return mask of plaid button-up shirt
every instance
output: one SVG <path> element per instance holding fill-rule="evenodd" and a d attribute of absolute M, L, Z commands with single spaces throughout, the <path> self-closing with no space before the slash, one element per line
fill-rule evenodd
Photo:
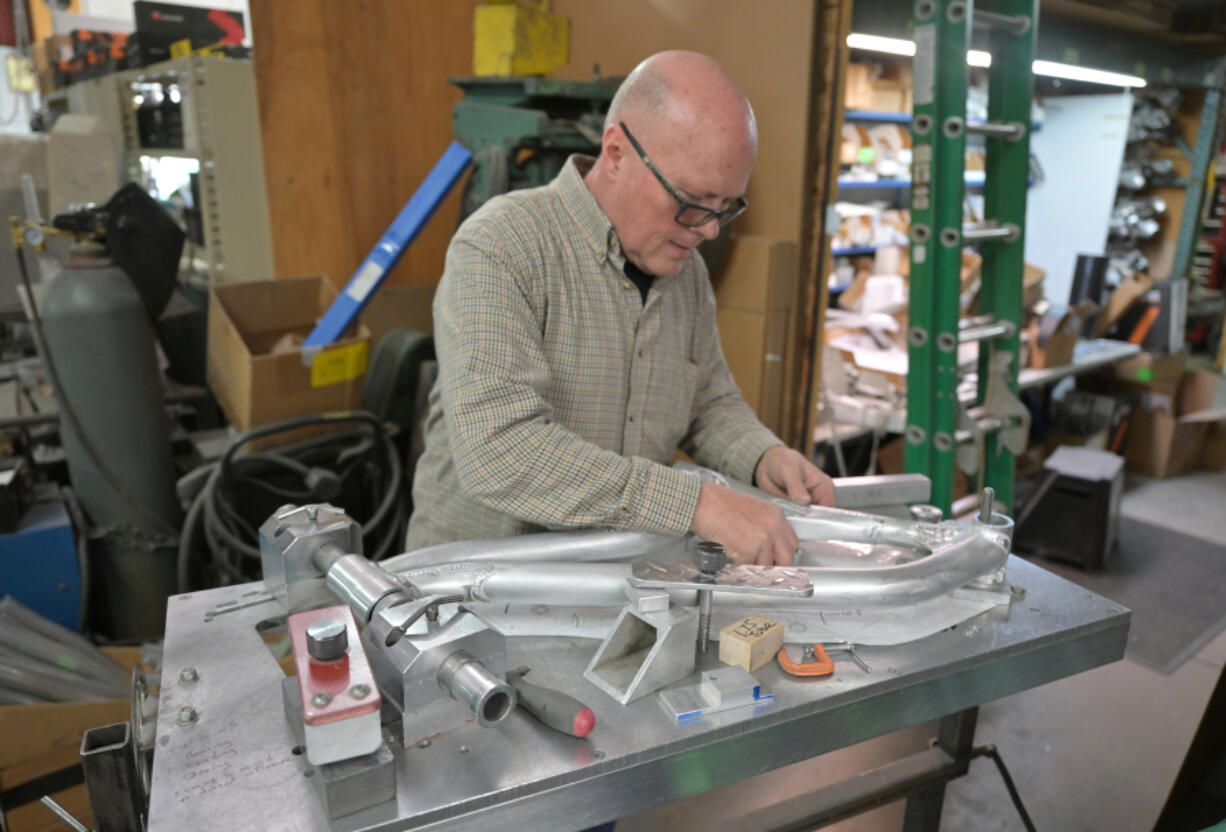
<path fill-rule="evenodd" d="M 714 296 L 702 259 L 693 252 L 676 275 L 655 278 L 645 302 L 623 271 L 625 260 L 613 228 L 582 179 L 593 160 L 574 155 L 551 184 L 494 198 L 467 220 L 452 240 L 433 306 L 439 375 L 430 397 L 425 450 L 418 463 L 413 486 L 414 510 L 406 543 L 408 550 L 455 540 L 502 537 L 549 529 L 589 527 L 680 534 L 689 530 L 699 497 L 700 481 L 668 467 L 679 446 L 702 464 L 748 483 L 763 452 L 781 442 L 757 420 L 739 392 L 724 359 L 716 326 Z"/>

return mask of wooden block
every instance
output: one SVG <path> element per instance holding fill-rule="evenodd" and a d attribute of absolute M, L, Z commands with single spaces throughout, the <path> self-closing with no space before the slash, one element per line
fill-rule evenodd
<path fill-rule="evenodd" d="M 730 665 L 740 666 L 752 672 L 773 660 L 783 643 L 783 628 L 779 623 L 757 614 L 750 614 L 721 630 L 719 657 L 720 661 Z"/>

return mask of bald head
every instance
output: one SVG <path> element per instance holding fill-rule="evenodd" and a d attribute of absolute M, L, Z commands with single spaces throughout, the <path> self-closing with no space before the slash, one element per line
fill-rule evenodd
<path fill-rule="evenodd" d="M 644 60 L 628 75 L 613 98 L 605 122 L 606 129 L 623 121 L 633 125 L 635 135 L 655 144 L 657 137 L 666 136 L 673 142 L 690 142 L 703 134 L 720 136 L 756 156 L 757 132 L 753 110 L 743 91 L 722 66 L 712 58 L 697 52 L 676 50 L 658 53 Z"/>
<path fill-rule="evenodd" d="M 695 52 L 673 51 L 652 55 L 630 73 L 612 100 L 602 136 L 601 152 L 584 181 L 612 225 L 627 259 L 651 275 L 674 275 L 686 261 L 697 257 L 694 250 L 702 241 L 719 235 L 720 212 L 731 212 L 741 207 L 756 156 L 757 134 L 753 111 L 743 91 L 715 60 Z"/>

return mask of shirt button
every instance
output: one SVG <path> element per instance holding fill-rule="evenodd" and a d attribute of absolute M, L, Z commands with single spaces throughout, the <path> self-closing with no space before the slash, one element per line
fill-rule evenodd
<path fill-rule="evenodd" d="M 632 285 L 630 281 L 626 281 L 625 280 L 624 285 L 626 289 L 631 289 Z"/>
<path fill-rule="evenodd" d="M 635 421 L 635 416 L 631 414 L 628 418 L 628 422 L 634 423 Z"/>
<path fill-rule="evenodd" d="M 640 349 L 637 354 L 640 358 L 644 357 L 644 350 Z"/>

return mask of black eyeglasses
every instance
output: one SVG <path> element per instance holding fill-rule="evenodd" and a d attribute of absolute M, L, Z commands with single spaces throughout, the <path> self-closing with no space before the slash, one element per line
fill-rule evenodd
<path fill-rule="evenodd" d="M 731 206 L 722 210 L 712 209 L 689 201 L 682 197 L 676 188 L 669 183 L 650 159 L 623 122 L 618 123 L 634 149 L 643 162 L 678 204 L 679 209 L 674 218 L 676 222 L 685 227 L 696 228 L 703 226 L 715 219 L 722 228 L 747 209 L 748 203 L 744 198 L 739 196 L 734 199 Z"/>

